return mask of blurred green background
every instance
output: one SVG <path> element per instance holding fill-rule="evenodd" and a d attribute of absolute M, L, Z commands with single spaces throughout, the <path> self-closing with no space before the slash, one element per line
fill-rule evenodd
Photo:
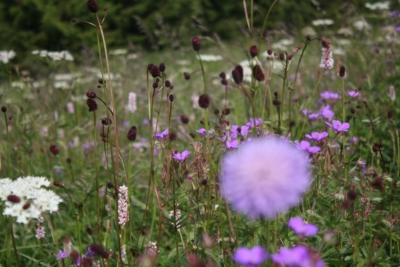
<path fill-rule="evenodd" d="M 103 9 L 107 7 L 109 11 L 108 17 L 104 26 L 110 47 L 133 47 L 139 45 L 147 49 L 179 48 L 190 36 L 197 35 L 218 37 L 225 41 L 241 36 L 246 31 L 243 7 L 243 1 L 197 0 L 135 1 L 127 0 L 99 0 L 100 11 L 98 13 L 101 18 L 104 14 Z M 85 48 L 94 48 L 96 44 L 96 35 L 88 29 L 91 27 L 83 23 L 72 23 L 71 18 L 77 18 L 90 21 L 94 20 L 93 14 L 88 11 L 85 0 L 1 0 L 0 5 L 0 49 L 6 50 L 13 49 L 20 52 L 36 49 L 59 50 L 68 50 L 74 53 L 78 52 Z M 324 18 L 332 19 L 336 22 L 332 27 L 337 28 L 345 26 L 349 18 L 355 18 L 362 15 L 377 14 L 364 6 L 369 1 L 361 0 L 354 0 L 350 1 L 342 0 L 333 1 L 321 0 L 279 0 L 269 19 L 268 29 L 274 29 L 290 34 L 296 34 L 301 28 L 310 24 L 312 20 Z M 259 29 L 270 5 L 272 0 L 255 1 L 254 26 Z M 399 7 L 399 1 L 392 0 L 391 5 L 392 10 Z M 250 10 L 250 1 L 246 0 L 247 4 Z"/>

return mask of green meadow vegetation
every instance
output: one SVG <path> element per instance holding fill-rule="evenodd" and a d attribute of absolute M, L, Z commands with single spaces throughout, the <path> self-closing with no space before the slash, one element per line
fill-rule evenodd
<path fill-rule="evenodd" d="M 66 27 L 83 41 L 87 37 L 89 45 L 79 52 L 68 34 L 60 35 L 62 51 L 44 50 L 46 31 L 41 29 L 43 39 L 29 40 L 24 52 L 10 50 L 0 51 L 0 172 L 0 266 L 192 266 L 267 266 L 306 267 L 341 266 L 400 266 L 399 208 L 400 204 L 400 106 L 396 91 L 400 86 L 400 3 L 393 1 L 370 3 L 355 1 L 349 17 L 338 23 L 337 9 L 328 9 L 332 17 L 320 15 L 313 20 L 296 15 L 291 23 L 298 23 L 298 28 L 290 30 L 272 23 L 278 19 L 274 10 L 300 8 L 291 1 L 275 1 L 260 7 L 253 0 L 226 5 L 226 13 L 239 9 L 243 15 L 239 31 L 233 36 L 223 33 L 225 25 L 219 20 L 211 31 L 196 31 L 193 26 L 182 24 L 182 35 L 152 32 L 145 36 L 130 36 L 139 44 L 122 47 L 129 38 L 119 42 L 117 37 L 127 30 L 120 14 L 116 14 L 111 7 L 129 14 L 132 10 L 116 3 L 105 9 L 103 3 L 74 1 L 76 16 L 67 26 L 59 24 L 60 29 Z M 143 22 L 154 28 L 153 18 L 143 16 Z M 172 14 L 164 31 L 175 25 Z M 140 7 L 144 10 L 151 7 L 143 3 Z M 211 17 L 217 15 L 202 8 Z"/>

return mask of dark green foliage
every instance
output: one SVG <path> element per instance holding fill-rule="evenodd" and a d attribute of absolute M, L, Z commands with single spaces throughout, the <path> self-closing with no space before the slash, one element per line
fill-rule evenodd
<path fill-rule="evenodd" d="M 131 44 L 140 45 L 153 49 L 176 47 L 187 44 L 190 37 L 194 35 L 203 35 L 212 36 L 216 33 L 225 41 L 241 35 L 246 28 L 242 1 L 190 0 L 180 0 L 154 1 L 102 0 L 98 2 L 100 8 L 97 14 L 101 19 L 104 14 L 104 8 L 109 8 L 109 15 L 104 25 L 110 47 L 116 47 L 127 46 Z M 87 46 L 96 47 L 96 36 L 89 26 L 83 23 L 72 23 L 71 18 L 78 18 L 83 20 L 94 21 L 94 15 L 88 11 L 84 0 L 71 0 L 67 1 L 53 0 L 46 1 L 30 0 L 13 0 L 0 2 L 0 38 L 2 42 L 1 49 L 12 49 L 23 51 L 34 49 L 60 50 L 65 49 L 75 52 Z M 342 15 L 345 10 L 364 10 L 365 1 L 361 0 L 347 1 L 342 0 L 331 2 L 321 0 L 318 7 L 310 1 L 300 3 L 296 1 L 279 1 L 270 16 L 268 29 L 282 30 L 291 33 L 303 26 L 308 25 L 312 20 L 320 18 L 330 18 L 336 21 L 335 27 L 341 27 Z M 273 1 L 254 1 L 254 27 L 259 30 L 269 7 Z M 247 1 L 248 9 L 250 11 L 250 1 Z"/>

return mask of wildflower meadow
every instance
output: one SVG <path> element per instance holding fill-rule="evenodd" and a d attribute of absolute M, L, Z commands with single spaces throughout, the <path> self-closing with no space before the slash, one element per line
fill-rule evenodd
<path fill-rule="evenodd" d="M 87 12 L 91 19 L 71 18 L 69 27 L 82 31 L 96 41 L 97 49 L 85 49 L 79 52 L 32 49 L 19 64 L 18 51 L 8 50 L 0 51 L 0 101 L 1 113 L 0 172 L 0 267 L 51 266 L 124 266 L 257 267 L 400 266 L 400 184 L 400 106 L 396 91 L 400 86 L 400 9 L 397 1 L 365 2 L 370 15 L 365 16 L 360 12 L 339 22 L 323 15 L 293 35 L 267 26 L 270 16 L 281 1 L 272 1 L 265 13 L 260 14 L 256 1 L 236 1 L 243 10 L 242 35 L 231 41 L 198 32 L 179 40 L 179 48 L 153 51 L 136 46 L 113 48 L 108 47 L 107 19 L 120 15 L 95 0 L 89 0 L 74 8 Z M 261 16 L 262 24 L 255 23 L 255 16 Z"/>

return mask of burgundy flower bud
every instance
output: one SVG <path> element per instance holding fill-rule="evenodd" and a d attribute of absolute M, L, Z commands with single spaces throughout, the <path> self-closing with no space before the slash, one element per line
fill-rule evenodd
<path fill-rule="evenodd" d="M 98 244 L 93 244 L 89 246 L 90 250 L 103 258 L 108 258 L 109 254 L 108 253 L 104 248 L 102 245 Z"/>
<path fill-rule="evenodd" d="M 165 85 L 167 88 L 171 86 L 171 82 L 168 80 L 166 80 L 165 83 Z"/>
<path fill-rule="evenodd" d="M 158 67 L 154 65 L 152 65 L 150 69 L 150 72 L 153 78 L 160 77 L 161 77 L 160 75 L 160 71 Z"/>
<path fill-rule="evenodd" d="M 71 164 L 72 161 L 71 158 L 67 158 L 66 161 L 68 164 Z"/>
<path fill-rule="evenodd" d="M 232 76 L 236 84 L 238 84 L 242 83 L 243 79 L 243 70 L 242 66 L 238 65 L 237 65 L 232 72 Z"/>
<path fill-rule="evenodd" d="M 351 189 L 347 192 L 347 196 L 350 200 L 354 201 L 357 197 L 357 194 L 355 190 Z"/>
<path fill-rule="evenodd" d="M 89 227 L 87 227 L 87 233 L 90 235 L 94 234 L 93 233 L 92 229 Z"/>
<path fill-rule="evenodd" d="M 342 203 L 342 207 L 345 209 L 349 208 L 351 206 L 351 202 L 349 200 L 345 199 Z"/>
<path fill-rule="evenodd" d="M 226 80 L 226 76 L 225 72 L 221 72 L 219 75 L 220 78 L 224 80 L 225 78 Z"/>
<path fill-rule="evenodd" d="M 172 103 L 174 100 L 174 95 L 172 94 L 171 93 L 168 97 L 170 102 Z"/>
<path fill-rule="evenodd" d="M 228 81 L 226 79 L 222 79 L 224 80 L 221 80 L 221 84 L 225 86 L 229 85 L 228 84 Z"/>
<path fill-rule="evenodd" d="M 258 55 L 258 51 L 257 46 L 253 45 L 254 46 L 251 46 L 249 51 L 252 58 L 253 56 L 253 58 L 256 57 Z"/>
<path fill-rule="evenodd" d="M 157 82 L 154 82 L 152 86 L 154 88 L 152 89 L 157 89 L 159 85 Z"/>
<path fill-rule="evenodd" d="M 86 92 L 86 96 L 89 98 L 93 98 L 92 99 L 96 98 L 96 93 L 90 90 Z"/>
<path fill-rule="evenodd" d="M 2 106 L 1 109 L 1 111 L 5 113 L 6 111 L 7 113 L 7 108 L 4 106 Z"/>
<path fill-rule="evenodd" d="M 152 70 L 151 69 L 154 65 L 155 64 L 149 63 L 147 67 L 148 71 Z"/>
<path fill-rule="evenodd" d="M 105 81 L 101 79 L 99 79 L 98 82 L 100 84 L 105 84 Z"/>
<path fill-rule="evenodd" d="M 273 101 L 273 105 L 278 106 L 282 103 L 278 100 L 276 99 L 275 99 Z"/>
<path fill-rule="evenodd" d="M 208 180 L 207 179 L 203 179 L 200 183 L 200 185 L 206 186 L 208 182 Z"/>
<path fill-rule="evenodd" d="M 199 99 L 198 103 L 201 108 L 205 109 L 209 107 L 211 101 L 209 96 L 206 94 L 204 94 L 200 96 Z"/>
<path fill-rule="evenodd" d="M 114 184 L 112 182 L 108 182 L 107 184 L 107 188 L 111 189 L 114 188 Z"/>
<path fill-rule="evenodd" d="M 191 76 L 189 73 L 185 72 L 183 74 L 185 79 L 188 80 L 192 77 Z"/>
<path fill-rule="evenodd" d="M 182 115 L 181 118 L 181 122 L 185 124 L 188 124 L 189 120 L 187 116 L 186 115 Z"/>
<path fill-rule="evenodd" d="M 171 134 L 170 132 L 168 136 L 170 141 L 173 141 L 177 139 L 177 135 L 175 133 L 171 132 Z"/>
<path fill-rule="evenodd" d="M 267 52 L 268 55 L 272 55 L 273 51 L 270 49 L 268 49 Z"/>
<path fill-rule="evenodd" d="M 373 181 L 370 183 L 372 187 L 381 191 L 384 191 L 383 178 L 381 177 L 376 178 L 374 181 Z"/>
<path fill-rule="evenodd" d="M 112 124 L 112 120 L 111 119 L 106 117 L 107 118 L 103 118 L 101 121 L 102 125 L 103 125 L 107 126 Z"/>
<path fill-rule="evenodd" d="M 57 146 L 55 145 L 51 145 L 49 149 L 51 154 L 55 155 L 59 154 L 59 150 Z"/>
<path fill-rule="evenodd" d="M 94 13 L 98 13 L 97 12 L 99 9 L 99 7 L 96 1 L 94 0 L 88 0 L 87 2 L 87 6 L 90 12 Z"/>
<path fill-rule="evenodd" d="M 31 204 L 30 202 L 26 202 L 23 206 L 23 208 L 22 206 L 23 210 L 26 210 L 30 208 Z"/>
<path fill-rule="evenodd" d="M 137 140 L 136 139 L 137 134 L 137 130 L 136 126 L 132 126 L 128 132 L 127 135 L 128 140 L 133 141 Z"/>
<path fill-rule="evenodd" d="M 97 104 L 95 100 L 91 98 L 88 98 L 86 102 L 89 109 L 89 112 L 97 110 Z"/>
<path fill-rule="evenodd" d="M 64 184 L 63 183 L 58 181 L 54 181 L 53 184 L 53 185 L 57 187 L 64 188 Z"/>
<path fill-rule="evenodd" d="M 320 41 L 322 42 L 321 43 L 324 48 L 329 48 L 330 46 L 328 42 L 326 42 L 328 41 L 324 39 Z"/>
<path fill-rule="evenodd" d="M 159 71 L 162 72 L 164 72 L 166 68 L 164 63 L 160 63 L 159 67 Z"/>
<path fill-rule="evenodd" d="M 393 119 L 393 115 L 391 111 L 390 110 L 387 114 L 388 119 L 392 120 Z"/>
<path fill-rule="evenodd" d="M 258 81 L 262 81 L 266 78 L 265 77 L 260 66 L 259 65 L 255 65 L 253 68 L 253 74 L 254 78 Z"/>
<path fill-rule="evenodd" d="M 199 51 L 201 47 L 200 40 L 198 37 L 193 37 L 191 41 L 192 43 L 193 48 L 195 51 Z"/>
<path fill-rule="evenodd" d="M 14 203 L 19 203 L 21 201 L 20 197 L 16 196 L 18 195 L 11 195 L 13 194 L 9 195 L 8 194 L 7 199 L 8 201 Z"/>
<path fill-rule="evenodd" d="M 220 111 L 221 110 L 215 109 L 214 112 L 215 115 L 219 115 Z"/>
<path fill-rule="evenodd" d="M 229 115 L 230 113 L 230 109 L 229 108 L 225 108 L 222 112 L 223 115 Z"/>
<path fill-rule="evenodd" d="M 306 38 L 307 41 L 311 41 L 311 39 L 312 39 L 310 35 L 307 35 Z"/>
<path fill-rule="evenodd" d="M 292 54 L 288 55 L 287 56 L 287 60 L 292 60 L 293 56 Z"/>
<path fill-rule="evenodd" d="M 279 59 L 283 61 L 285 58 L 285 57 L 284 53 L 280 53 L 279 55 Z"/>
<path fill-rule="evenodd" d="M 344 66 L 340 66 L 339 75 L 339 76 L 343 78 L 345 75 L 345 67 Z"/>

